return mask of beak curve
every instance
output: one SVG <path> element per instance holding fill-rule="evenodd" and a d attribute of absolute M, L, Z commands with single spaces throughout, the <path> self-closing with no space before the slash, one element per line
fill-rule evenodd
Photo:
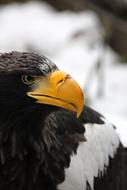
<path fill-rule="evenodd" d="M 27 93 L 27 95 L 37 100 L 36 101 L 36 102 L 42 104 L 46 104 L 64 108 L 71 111 L 76 113 L 78 118 L 83 108 L 84 102 L 84 98 L 83 93 L 77 82 L 73 79 L 69 75 L 64 72 L 60 71 L 55 71 L 49 75 L 48 76 L 39 78 L 39 80 L 35 86 L 33 87 L 31 91 Z"/>

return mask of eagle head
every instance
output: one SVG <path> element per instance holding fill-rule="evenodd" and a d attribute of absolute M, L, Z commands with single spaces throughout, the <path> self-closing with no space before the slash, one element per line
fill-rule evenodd
<path fill-rule="evenodd" d="M 33 103 L 40 104 L 53 105 L 51 106 L 61 107 L 76 113 L 78 117 L 83 109 L 83 94 L 79 86 L 73 78 L 69 75 L 64 72 L 58 70 L 57 66 L 53 63 L 47 58 L 43 56 L 42 57 L 32 53 L 28 53 L 12 52 L 13 53 L 0 54 L 0 76 L 1 74 L 0 81 L 0 103 L 4 106 L 10 111 L 17 106 L 17 108 L 24 106 L 24 107 L 29 105 Z"/>

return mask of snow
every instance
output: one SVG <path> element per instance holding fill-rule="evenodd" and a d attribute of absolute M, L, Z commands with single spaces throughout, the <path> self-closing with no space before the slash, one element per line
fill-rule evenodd
<path fill-rule="evenodd" d="M 0 52 L 5 52 L 14 50 L 21 51 L 33 51 L 40 54 L 45 55 L 57 64 L 60 69 L 65 71 L 72 75 L 79 83 L 83 89 L 85 94 L 86 100 L 90 101 L 90 105 L 106 116 L 117 128 L 117 131 L 124 145 L 127 146 L 127 129 L 126 125 L 127 121 L 127 103 L 126 99 L 127 95 L 127 66 L 118 63 L 118 59 L 110 49 L 111 48 L 103 46 L 103 38 L 104 32 L 100 22 L 96 14 L 91 11 L 76 13 L 67 11 L 61 12 L 57 12 L 52 8 L 46 4 L 35 1 L 22 4 L 11 4 L 0 7 Z"/>
<path fill-rule="evenodd" d="M 127 146 L 127 118 L 126 120 L 127 114 L 127 105 L 126 101 L 127 93 L 127 65 L 116 64 L 112 64 L 108 66 L 107 66 L 105 75 L 106 75 L 105 93 L 104 97 L 100 99 L 96 99 L 95 103 L 94 104 L 95 108 L 99 110 L 100 112 L 105 114 L 105 115 L 108 119 L 109 120 L 116 125 L 117 129 L 117 131 L 124 145 Z"/>

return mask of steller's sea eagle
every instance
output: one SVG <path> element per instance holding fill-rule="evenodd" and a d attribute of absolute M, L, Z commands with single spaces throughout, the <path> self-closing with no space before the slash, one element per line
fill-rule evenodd
<path fill-rule="evenodd" d="M 12 52 L 10 53 L 0 54 L 0 190 L 127 190 L 127 151 L 122 145 L 114 128 L 103 116 L 92 109 L 84 105 L 84 101 L 83 94 L 78 84 L 66 73 L 59 70 L 56 65 L 44 56 L 40 56 L 34 53 L 20 52 Z"/>

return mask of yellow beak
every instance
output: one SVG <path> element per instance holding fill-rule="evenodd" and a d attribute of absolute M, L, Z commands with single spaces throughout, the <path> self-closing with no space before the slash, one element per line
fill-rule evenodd
<path fill-rule="evenodd" d="M 78 118 L 83 108 L 84 102 L 84 98 L 83 93 L 77 82 L 73 79 L 67 74 L 61 71 L 55 71 L 46 77 L 41 77 L 33 88 L 32 91 L 28 92 L 27 95 L 37 100 L 37 103 L 44 104 L 54 105 L 55 106 L 64 108 L 76 113 Z"/>

